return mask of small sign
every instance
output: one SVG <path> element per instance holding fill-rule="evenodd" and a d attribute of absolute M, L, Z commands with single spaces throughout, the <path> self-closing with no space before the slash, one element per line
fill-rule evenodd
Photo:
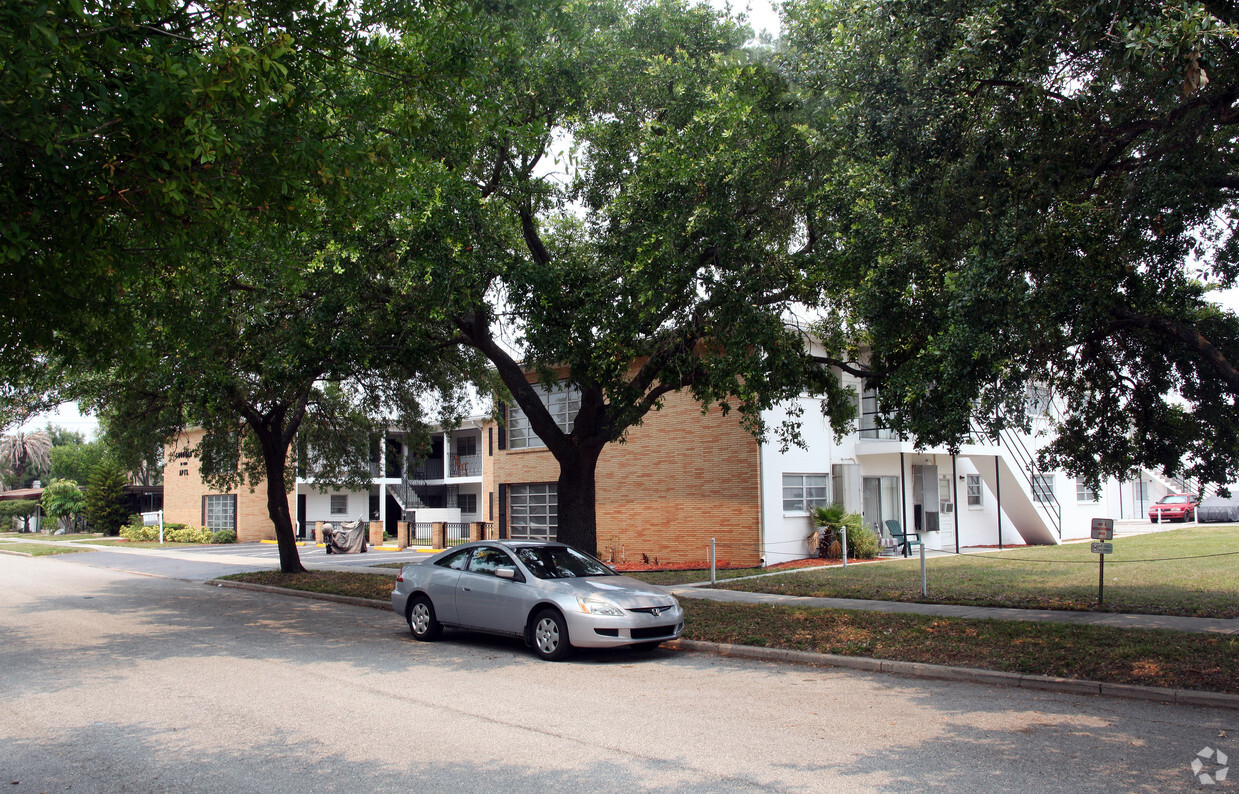
<path fill-rule="evenodd" d="M 1095 542 L 1090 544 L 1092 553 L 1105 555 L 1106 554 L 1113 554 L 1113 542 Z"/>
<path fill-rule="evenodd" d="M 1106 541 L 1114 539 L 1114 520 L 1109 518 L 1094 518 L 1091 522 L 1091 535 L 1092 539 Z"/>

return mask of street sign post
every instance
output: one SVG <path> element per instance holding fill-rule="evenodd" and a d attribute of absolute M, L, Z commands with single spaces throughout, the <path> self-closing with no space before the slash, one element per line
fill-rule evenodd
<path fill-rule="evenodd" d="M 1098 607 L 1104 605 L 1104 555 L 1113 553 L 1113 545 L 1112 541 L 1114 536 L 1114 520 L 1107 518 L 1093 518 L 1091 522 L 1091 537 L 1095 540 L 1104 542 L 1095 542 L 1091 544 L 1091 552 L 1099 555 Z"/>

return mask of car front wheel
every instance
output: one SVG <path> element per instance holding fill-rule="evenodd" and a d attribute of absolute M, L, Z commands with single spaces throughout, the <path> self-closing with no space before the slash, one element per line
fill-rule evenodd
<path fill-rule="evenodd" d="M 537 655 L 544 660 L 553 661 L 563 660 L 571 654 L 572 648 L 570 644 L 566 624 L 563 617 L 557 611 L 550 609 L 545 609 L 535 617 L 532 634 L 533 647 Z"/>
<path fill-rule="evenodd" d="M 434 641 L 441 635 L 442 627 L 436 618 L 433 605 L 426 596 L 418 596 L 413 601 L 408 610 L 407 617 L 411 633 L 416 640 L 423 641 Z"/>

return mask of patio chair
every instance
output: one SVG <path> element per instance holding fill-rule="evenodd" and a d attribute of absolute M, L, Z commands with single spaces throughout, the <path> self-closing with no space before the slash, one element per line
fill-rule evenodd
<path fill-rule="evenodd" d="M 919 536 L 919 532 L 914 531 L 910 532 L 904 532 L 903 528 L 898 520 L 891 519 L 885 521 L 886 528 L 891 537 L 898 541 L 905 557 L 910 556 L 912 546 L 921 546 L 922 542 Z"/>

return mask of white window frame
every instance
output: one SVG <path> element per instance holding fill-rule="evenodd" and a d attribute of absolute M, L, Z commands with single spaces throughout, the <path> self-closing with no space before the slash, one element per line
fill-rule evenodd
<path fill-rule="evenodd" d="M 457 493 L 457 506 L 463 515 L 476 515 L 478 512 L 478 494 L 474 493 Z"/>
<path fill-rule="evenodd" d="M 1076 477 L 1076 498 L 1078 503 L 1095 503 L 1099 502 L 1099 496 L 1097 491 L 1088 487 L 1084 478 Z"/>
<path fill-rule="evenodd" d="M 348 503 L 349 501 L 348 494 L 331 494 L 329 497 L 329 511 L 331 516 L 348 516 Z"/>
<path fill-rule="evenodd" d="M 574 426 L 575 417 L 579 413 L 581 405 L 581 395 L 578 388 L 561 382 L 556 388 L 548 391 L 544 386 L 538 385 L 536 389 L 542 402 L 557 425 L 566 433 L 571 433 Z M 544 447 L 545 443 L 533 430 L 526 415 L 518 405 L 512 404 L 508 409 L 507 426 L 508 448 L 513 449 Z"/>
<path fill-rule="evenodd" d="M 830 475 L 823 473 L 783 473 L 782 478 L 782 502 L 784 515 L 807 514 L 813 508 L 830 504 Z"/>
<path fill-rule="evenodd" d="M 541 484 L 514 484 L 508 486 L 508 535 L 509 539 L 555 540 L 557 536 L 557 486 L 553 483 Z"/>
<path fill-rule="evenodd" d="M 966 474 L 966 503 L 971 508 L 980 508 L 984 506 L 983 499 L 984 490 L 982 486 L 982 480 L 980 474 Z"/>
<path fill-rule="evenodd" d="M 1032 474 L 1031 481 L 1032 498 L 1034 502 L 1043 504 L 1053 502 L 1055 490 L 1055 478 L 1053 472 L 1043 472 L 1034 470 Z"/>

